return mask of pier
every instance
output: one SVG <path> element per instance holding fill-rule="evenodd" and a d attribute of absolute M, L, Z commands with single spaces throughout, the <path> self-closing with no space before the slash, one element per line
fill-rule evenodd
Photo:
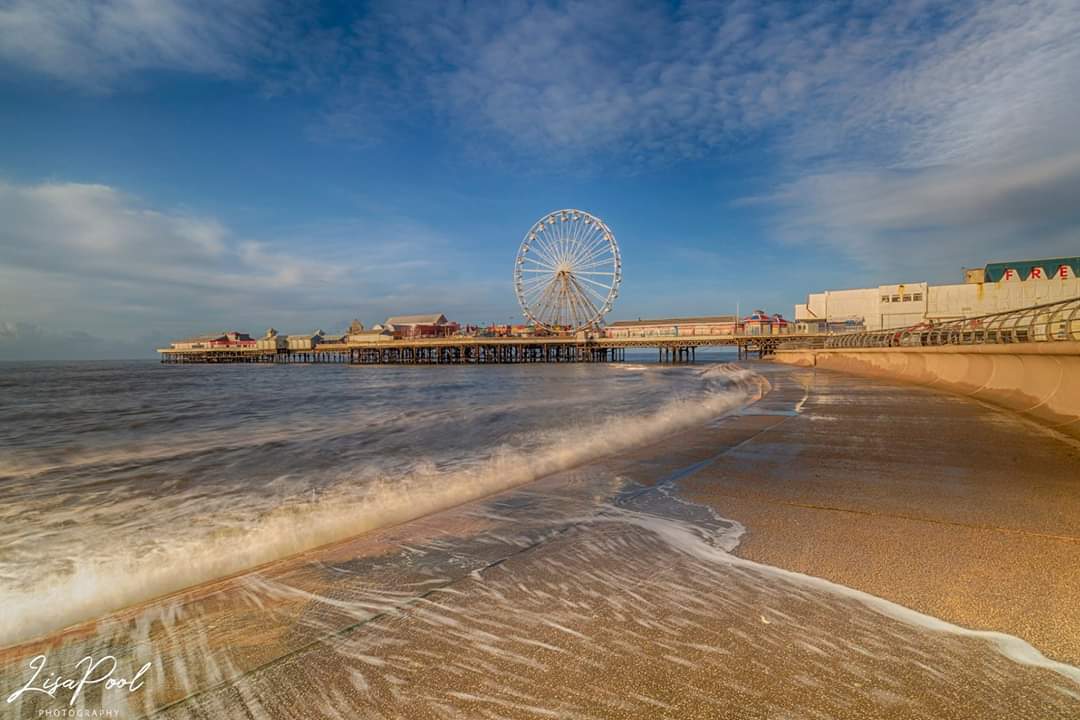
<path fill-rule="evenodd" d="M 162 364 L 206 363 L 315 364 L 327 363 L 365 365 L 407 364 L 412 365 L 549 363 L 600 363 L 625 361 L 627 349 L 654 349 L 659 362 L 676 363 L 695 362 L 697 349 L 704 347 L 736 347 L 739 358 L 772 355 L 781 343 L 797 342 L 805 344 L 824 343 L 824 335 L 782 335 L 663 336 L 618 338 L 583 338 L 560 336 L 528 338 L 453 337 L 388 340 L 370 344 L 324 343 L 308 349 L 216 348 L 183 349 L 163 348 L 158 350 Z"/>

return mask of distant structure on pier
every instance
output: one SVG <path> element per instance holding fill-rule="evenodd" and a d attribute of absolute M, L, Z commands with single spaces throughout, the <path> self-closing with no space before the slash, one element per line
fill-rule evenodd
<path fill-rule="evenodd" d="M 621 255 L 611 228 L 599 218 L 583 210 L 565 209 L 543 215 L 526 233 L 514 262 L 514 287 L 526 324 L 459 325 L 440 312 L 394 315 L 368 329 L 357 318 L 341 333 L 328 334 L 321 329 L 308 333 L 282 335 L 272 327 L 258 341 L 238 332 L 200 336 L 171 343 L 171 347 L 159 349 L 164 363 L 204 362 L 497 363 L 507 362 L 592 362 L 624 359 L 626 348 L 657 348 L 661 359 L 692 360 L 698 346 L 737 346 L 741 355 L 755 347 L 760 356 L 772 351 L 791 327 L 784 318 L 758 310 L 746 318 L 728 315 L 619 321 L 605 326 L 604 321 L 618 293 L 622 277 Z"/>
<path fill-rule="evenodd" d="M 263 337 L 256 340 L 256 347 L 260 350 L 272 352 L 288 348 L 286 337 L 278 334 L 277 330 L 272 327 L 266 331 Z"/>
<path fill-rule="evenodd" d="M 321 329 L 311 333 L 287 335 L 286 340 L 286 347 L 290 350 L 309 350 L 313 349 L 323 341 L 324 334 Z"/>
<path fill-rule="evenodd" d="M 735 315 L 719 315 L 717 316 L 628 320 L 612 322 L 605 329 L 605 336 L 612 338 L 709 335 L 735 335 L 739 326 Z"/>
<path fill-rule="evenodd" d="M 445 315 L 440 313 L 408 315 L 390 317 L 380 328 L 400 337 L 407 338 L 436 337 L 446 337 L 456 334 L 460 328 L 458 323 L 449 321 Z"/>
<path fill-rule="evenodd" d="M 611 310 L 621 282 L 622 272 L 620 252 L 612 230 L 604 221 L 588 212 L 576 209 L 562 209 L 543 216 L 527 231 L 515 259 L 513 275 L 515 292 L 524 317 L 532 324 L 551 332 L 572 334 L 599 329 L 605 315 Z"/>
<path fill-rule="evenodd" d="M 350 326 L 345 337 L 345 343 L 353 345 L 368 345 L 383 342 L 394 339 L 393 331 L 381 325 L 376 324 L 373 328 L 365 330 L 364 324 L 358 320 L 354 320 Z"/>
<path fill-rule="evenodd" d="M 810 294 L 806 303 L 795 305 L 795 320 L 798 332 L 831 333 L 909 327 L 923 323 L 940 322 L 1015 310 L 1080 296 L 1080 256 L 1037 260 L 1021 260 L 987 264 L 984 268 L 964 269 L 964 282 L 950 285 L 931 285 L 925 282 L 890 284 L 868 288 L 826 291 Z"/>
<path fill-rule="evenodd" d="M 196 336 L 175 341 L 170 344 L 174 349 L 185 350 L 193 350 L 223 348 L 256 348 L 256 341 L 246 333 L 235 331 L 214 333 Z"/>
<path fill-rule="evenodd" d="M 750 335 L 754 336 L 779 335 L 789 333 L 793 326 L 779 314 L 770 315 L 761 310 L 756 310 L 750 315 L 741 319 L 735 315 L 655 319 L 643 319 L 613 322 L 604 329 L 604 337 L 617 338 L 687 337 Z"/>

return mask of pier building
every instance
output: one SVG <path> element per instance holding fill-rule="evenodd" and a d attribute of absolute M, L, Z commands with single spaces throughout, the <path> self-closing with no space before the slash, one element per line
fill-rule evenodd
<path fill-rule="evenodd" d="M 309 334 L 300 334 L 288 335 L 286 339 L 287 340 L 286 347 L 290 350 L 297 350 L 301 351 L 308 350 L 312 350 L 322 342 L 324 334 L 321 329 Z"/>
<path fill-rule="evenodd" d="M 388 318 L 383 327 L 388 326 L 392 332 L 406 338 L 437 337 L 445 337 L 455 334 L 460 328 L 458 323 L 449 321 L 444 314 L 433 313 L 431 314 L 422 314 L 395 316 Z"/>
<path fill-rule="evenodd" d="M 256 341 L 256 348 L 261 351 L 267 351 L 272 352 L 287 348 L 287 341 L 286 337 L 279 334 L 275 328 L 269 328 L 264 336 Z"/>
<path fill-rule="evenodd" d="M 347 337 L 347 344 L 352 345 L 369 345 L 394 340 L 394 334 L 389 330 L 383 327 L 367 330 L 363 330 L 359 332 L 350 332 Z"/>
<path fill-rule="evenodd" d="M 613 322 L 605 328 L 605 336 L 611 338 L 675 336 L 698 336 L 733 335 L 738 332 L 738 324 L 736 315 L 718 315 L 712 316 L 654 319 L 643 319 Z"/>
<path fill-rule="evenodd" d="M 756 336 L 783 335 L 791 331 L 792 325 L 779 314 L 769 314 L 762 310 L 754 310 L 752 314 L 742 319 L 739 330 L 747 335 Z"/>
<path fill-rule="evenodd" d="M 1037 260 L 1021 260 L 987 264 L 984 268 L 965 269 L 962 283 L 932 286 L 926 282 L 897 283 L 857 289 L 833 290 L 810 294 L 806 303 L 795 305 L 795 320 L 798 331 L 814 333 L 873 330 L 916 325 L 925 322 L 938 322 L 1002 312 L 1069 299 L 1080 296 L 1080 256 Z"/>
<path fill-rule="evenodd" d="M 171 347 L 178 350 L 185 350 L 243 348 L 256 348 L 256 341 L 247 334 L 236 331 L 227 331 L 229 332 L 214 333 L 191 337 L 172 342 Z"/>
<path fill-rule="evenodd" d="M 689 337 L 708 336 L 706 337 L 744 335 L 783 335 L 793 330 L 793 325 L 779 314 L 769 314 L 762 310 L 755 310 L 752 314 L 741 319 L 734 315 L 720 315 L 712 316 L 618 321 L 610 324 L 603 331 L 604 337 L 611 338 Z"/>

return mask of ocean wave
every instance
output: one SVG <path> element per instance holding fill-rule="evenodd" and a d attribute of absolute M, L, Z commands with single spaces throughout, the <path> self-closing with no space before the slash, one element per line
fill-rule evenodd
<path fill-rule="evenodd" d="M 378 528 L 404 522 L 519 485 L 627 449 L 704 422 L 754 401 L 768 391 L 768 380 L 747 369 L 723 363 L 700 371 L 698 392 L 683 392 L 650 412 L 583 423 L 563 420 L 559 427 L 546 429 L 528 450 L 506 442 L 482 453 L 474 463 L 447 467 L 421 457 L 409 473 L 350 483 L 348 469 L 341 481 L 322 494 L 313 493 L 310 501 L 289 503 L 253 518 L 234 517 L 228 523 L 216 520 L 218 510 L 225 518 L 233 497 L 203 497 L 201 510 L 189 518 L 186 526 L 160 529 L 169 539 L 147 551 L 137 546 L 121 546 L 111 557 L 85 561 L 73 555 L 68 572 L 52 574 L 31 587 L 0 591 L 0 603 L 5 609 L 4 623 L 0 627 L 0 646 L 11 645 L 157 597 L 271 562 Z M 89 547 L 98 541 L 89 525 L 83 542 Z"/>

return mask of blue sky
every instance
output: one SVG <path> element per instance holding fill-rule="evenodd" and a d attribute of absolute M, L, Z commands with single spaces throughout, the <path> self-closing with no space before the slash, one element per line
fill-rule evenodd
<path fill-rule="evenodd" d="M 214 329 L 338 329 L 355 316 L 370 324 L 394 313 L 441 311 L 465 323 L 519 318 L 510 269 L 519 240 L 534 220 L 553 208 L 580 207 L 603 217 L 616 233 L 624 259 L 624 284 L 610 319 L 764 309 L 786 313 L 810 291 L 901 281 L 956 282 L 962 266 L 1009 258 L 1080 253 L 1080 92 L 1080 5 L 1070 0 L 887 3 L 631 2 L 310 3 L 237 0 L 226 4 L 193 0 L 0 0 L 0 359 L 145 355 L 167 338 Z"/>

